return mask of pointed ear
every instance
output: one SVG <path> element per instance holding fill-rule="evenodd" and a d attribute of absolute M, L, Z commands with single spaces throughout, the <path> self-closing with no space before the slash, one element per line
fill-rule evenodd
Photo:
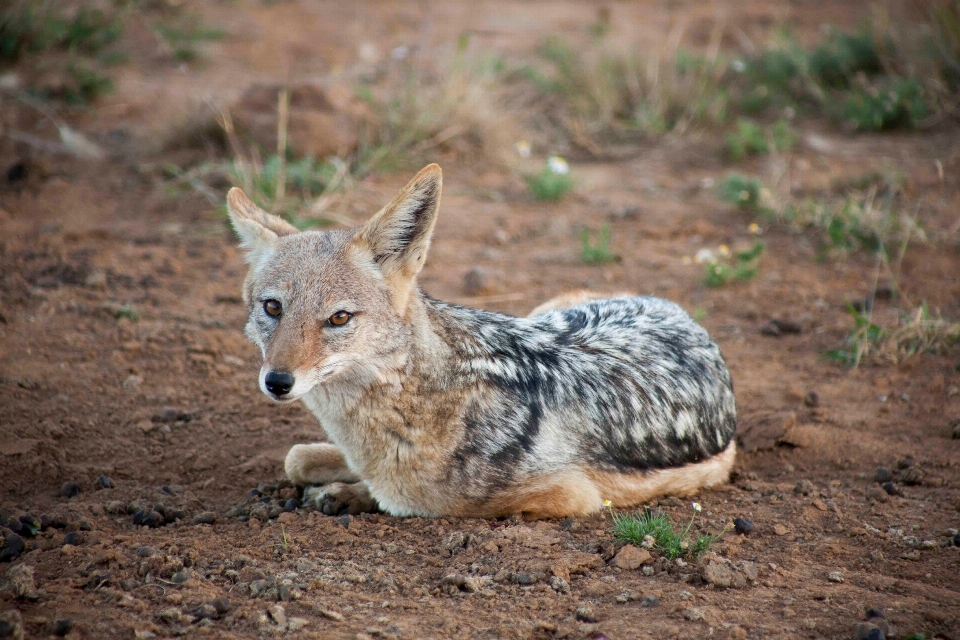
<path fill-rule="evenodd" d="M 259 208 L 238 188 L 232 188 L 227 195 L 228 212 L 233 228 L 241 240 L 241 246 L 248 251 L 247 260 L 252 264 L 257 262 L 264 254 L 272 249 L 280 236 L 293 234 L 299 232 L 296 228 L 284 220 Z"/>
<path fill-rule="evenodd" d="M 424 265 L 437 215 L 442 187 L 442 171 L 438 165 L 431 164 L 420 171 L 401 191 L 393 200 L 362 227 L 355 238 L 354 242 L 369 249 L 385 277 L 394 287 L 407 286 L 420 271 Z"/>

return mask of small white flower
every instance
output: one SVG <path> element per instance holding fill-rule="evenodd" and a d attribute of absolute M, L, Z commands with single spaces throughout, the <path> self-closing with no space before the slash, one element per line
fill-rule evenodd
<path fill-rule="evenodd" d="M 608 508 L 612 507 L 612 501 L 608 500 L 604 500 L 603 502 L 603 506 L 606 508 Z"/>
<path fill-rule="evenodd" d="M 696 253 L 694 257 L 694 261 L 698 264 L 708 264 L 715 263 L 717 260 L 715 255 L 711 249 L 707 248 L 702 248 Z"/>
<path fill-rule="evenodd" d="M 734 72 L 739 73 L 743 73 L 746 69 L 746 63 L 740 59 L 736 59 L 731 62 L 731 67 Z"/>
<path fill-rule="evenodd" d="M 553 174 L 564 175 L 569 172 L 569 166 L 566 160 L 559 156 L 551 156 L 548 160 L 548 168 Z"/>
<path fill-rule="evenodd" d="M 515 143 L 514 147 L 519 156 L 525 159 L 530 157 L 531 153 L 531 144 L 525 140 L 521 140 Z"/>
<path fill-rule="evenodd" d="M 699 503 L 695 502 L 692 505 L 693 509 L 698 513 L 702 511 L 702 507 Z"/>
<path fill-rule="evenodd" d="M 397 61 L 401 61 L 407 58 L 409 54 L 409 47 L 402 45 L 392 49 L 391 54 L 392 59 Z"/>

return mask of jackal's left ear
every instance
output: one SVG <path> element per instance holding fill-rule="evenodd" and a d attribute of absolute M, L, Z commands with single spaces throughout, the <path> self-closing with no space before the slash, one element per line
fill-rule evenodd
<path fill-rule="evenodd" d="M 281 218 L 263 210 L 255 204 L 238 188 L 232 188 L 227 195 L 228 213 L 233 227 L 241 241 L 241 246 L 248 250 L 247 259 L 252 264 L 258 262 L 262 256 L 273 248 L 280 236 L 298 233 L 296 228 Z"/>
<path fill-rule="evenodd" d="M 398 287 L 408 284 L 420 271 L 424 265 L 437 215 L 442 187 L 442 171 L 438 165 L 431 164 L 420 171 L 401 191 L 393 200 L 362 227 L 353 241 L 369 249 L 384 275 L 393 286 Z"/>

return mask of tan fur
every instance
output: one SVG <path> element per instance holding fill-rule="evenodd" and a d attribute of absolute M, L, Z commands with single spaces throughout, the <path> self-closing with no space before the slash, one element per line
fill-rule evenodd
<path fill-rule="evenodd" d="M 333 482 L 359 482 L 360 478 L 349 470 L 343 455 L 335 445 L 327 443 L 293 445 L 285 458 L 284 469 L 291 482 L 297 485 L 317 484 L 321 485 Z"/>
<path fill-rule="evenodd" d="M 686 465 L 682 467 L 660 470 L 646 473 L 628 474 L 603 472 L 595 470 L 587 470 L 586 473 L 604 500 L 610 500 L 615 507 L 633 507 L 661 495 L 670 495 L 681 497 L 692 495 L 703 489 L 727 482 L 736 457 L 736 443 L 732 440 L 724 451 L 702 462 Z"/>
<path fill-rule="evenodd" d="M 527 316 L 530 317 L 542 314 L 549 311 L 573 307 L 586 302 L 594 300 L 599 300 L 618 297 L 630 297 L 637 294 L 629 292 L 603 293 L 585 289 L 581 289 L 564 293 L 541 304 L 531 311 Z"/>

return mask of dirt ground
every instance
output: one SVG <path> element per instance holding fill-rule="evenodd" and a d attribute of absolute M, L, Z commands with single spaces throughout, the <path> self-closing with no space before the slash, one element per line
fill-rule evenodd
<path fill-rule="evenodd" d="M 729 531 L 706 557 L 683 564 L 660 558 L 643 570 L 616 567 L 610 515 L 542 522 L 328 516 L 287 503 L 299 494 L 283 482 L 282 459 L 291 445 L 321 439 L 319 425 L 303 407 L 272 405 L 257 388 L 258 353 L 241 333 L 247 315 L 239 297 L 245 264 L 223 217 L 199 191 L 170 192 L 151 167 L 184 160 L 184 152 L 165 150 L 161 139 L 205 102 L 228 103 L 255 81 L 309 78 L 351 69 L 361 44 L 439 46 L 469 27 L 491 47 L 520 52 L 549 32 L 581 29 L 597 12 L 591 3 L 472 2 L 468 3 L 206 3 L 195 8 L 229 35 L 206 50 L 206 63 L 182 67 L 138 57 L 118 71 L 116 91 L 89 109 L 60 114 L 108 152 L 99 162 L 32 150 L 6 137 L 0 139 L 0 167 L 26 161 L 27 175 L 0 185 L 0 517 L 42 516 L 44 527 L 13 562 L 0 565 L 0 612 L 18 610 L 27 638 L 275 637 L 330 638 L 852 638 L 869 607 L 881 608 L 898 634 L 960 639 L 960 547 L 949 544 L 960 523 L 960 440 L 952 438 L 951 423 L 960 417 L 960 353 L 918 356 L 899 366 L 866 364 L 852 371 L 824 358 L 853 328 L 845 304 L 873 293 L 878 265 L 867 253 L 821 262 L 809 237 L 773 223 L 763 230 L 767 249 L 757 278 L 716 289 L 704 288 L 701 267 L 684 259 L 702 248 L 749 242 L 751 217 L 719 201 L 705 183 L 729 170 L 710 136 L 640 142 L 640 150 L 622 161 L 574 161 L 576 193 L 556 204 L 533 202 L 515 175 L 479 162 L 444 160 L 445 196 L 422 286 L 435 297 L 522 315 L 548 297 L 573 288 L 627 289 L 668 298 L 699 314 L 729 362 L 736 386 L 742 446 L 732 483 L 697 496 L 704 509 L 697 527 L 716 532 L 740 516 L 755 524 L 749 536 Z M 960 132 L 953 124 L 913 133 L 853 136 L 809 120 L 797 126 L 803 141 L 791 155 L 793 181 L 812 186 L 893 166 L 903 174 L 910 197 L 925 203 L 923 223 L 942 240 L 910 248 L 902 263 L 902 299 L 927 302 L 948 317 L 960 318 L 960 240 L 958 236 Z M 866 3 L 753 2 L 727 17 L 750 35 L 784 18 L 812 33 L 822 23 L 854 25 L 869 11 Z M 695 26 L 716 17 L 719 4 L 645 2 L 613 5 L 618 36 L 656 42 L 681 16 Z M 579 262 L 580 229 L 609 224 L 619 262 L 593 266 Z M 52 124 L 9 94 L 0 94 L 3 126 L 51 137 Z M 364 202 L 386 201 L 413 171 L 364 178 Z M 658 505 L 679 523 L 693 516 L 690 502 L 665 497 Z M 146 507 L 166 515 L 165 527 L 136 526 L 135 514 Z M 486 271 L 482 292 L 465 288 L 464 275 L 478 267 Z M 799 332 L 766 335 L 771 319 L 794 322 Z M 889 470 L 897 495 L 879 489 L 877 467 Z M 900 302 L 876 299 L 877 314 L 891 316 Z M 719 566 L 736 577 L 728 589 L 714 575 Z M 744 162 L 742 171 L 762 172 L 761 159 Z M 35 586 L 20 581 L 31 568 Z"/>

